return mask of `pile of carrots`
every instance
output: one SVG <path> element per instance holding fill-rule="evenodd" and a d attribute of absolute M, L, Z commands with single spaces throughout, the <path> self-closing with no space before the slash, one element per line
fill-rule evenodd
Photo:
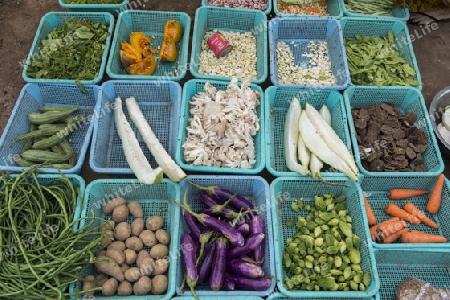
<path fill-rule="evenodd" d="M 422 223 L 435 229 L 440 228 L 437 224 L 425 215 L 425 213 L 418 208 L 411 202 L 406 202 L 402 208 L 396 204 L 389 202 L 385 208 L 385 212 L 391 216 L 391 218 L 377 224 L 376 217 L 365 195 L 364 197 L 364 203 L 368 219 L 368 223 L 372 240 L 381 243 L 392 243 L 398 240 L 403 243 L 443 243 L 448 242 L 446 238 L 440 235 L 426 233 L 418 230 L 409 230 L 407 222 L 416 225 Z M 440 174 L 438 177 L 427 202 L 426 210 L 432 214 L 436 214 L 440 208 L 442 200 L 442 194 L 445 178 L 444 174 Z M 401 200 L 417 196 L 429 194 L 428 190 L 394 188 L 388 191 L 388 197 L 393 200 Z"/>

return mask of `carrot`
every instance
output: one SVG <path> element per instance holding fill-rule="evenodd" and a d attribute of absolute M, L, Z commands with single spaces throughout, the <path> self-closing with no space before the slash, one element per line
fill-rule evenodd
<path fill-rule="evenodd" d="M 418 189 L 400 188 L 392 188 L 394 189 L 390 189 L 388 193 L 388 197 L 393 200 L 399 200 L 412 197 L 429 194 L 428 193 L 430 192 L 427 190 Z"/>
<path fill-rule="evenodd" d="M 417 225 L 421 223 L 420 219 L 419 219 L 416 217 L 407 212 L 395 204 L 389 202 L 385 209 L 385 212 L 390 215 L 393 216 L 399 217 L 405 220 Z"/>
<path fill-rule="evenodd" d="M 401 236 L 409 231 L 409 228 L 404 228 L 400 230 L 399 230 L 393 234 L 389 235 L 390 236 L 383 237 L 382 242 L 383 243 L 387 244 L 388 243 L 392 243 L 399 239 Z"/>
<path fill-rule="evenodd" d="M 424 212 L 418 209 L 413 203 L 409 202 L 408 202 L 404 204 L 403 208 L 404 210 L 420 219 L 423 223 L 435 229 L 438 229 L 439 227 L 436 223 L 427 217 Z"/>
<path fill-rule="evenodd" d="M 376 219 L 375 214 L 374 214 L 372 209 L 367 199 L 366 195 L 364 195 L 364 204 L 366 213 L 368 220 L 368 225 L 371 226 L 375 225 L 376 223 Z"/>
<path fill-rule="evenodd" d="M 373 242 L 379 240 L 379 238 L 377 230 L 381 224 L 382 225 L 391 222 L 396 222 L 400 221 L 400 218 L 398 217 L 393 217 L 391 218 L 373 226 L 370 229 L 370 234 Z"/>
<path fill-rule="evenodd" d="M 407 227 L 407 223 L 403 220 L 401 220 L 394 222 L 390 222 L 383 224 L 381 224 L 377 229 L 378 238 L 382 240 L 389 236 L 394 234 L 402 229 Z"/>
<path fill-rule="evenodd" d="M 440 174 L 437 179 L 429 198 L 426 208 L 427 211 L 434 214 L 438 212 L 440 208 L 442 196 L 442 192 L 445 179 L 445 178 L 444 174 Z"/>
<path fill-rule="evenodd" d="M 446 243 L 447 239 L 444 237 L 440 235 L 430 234 L 420 231 L 416 230 L 413 230 L 406 233 L 404 233 L 401 237 L 401 242 L 404 243 Z"/>

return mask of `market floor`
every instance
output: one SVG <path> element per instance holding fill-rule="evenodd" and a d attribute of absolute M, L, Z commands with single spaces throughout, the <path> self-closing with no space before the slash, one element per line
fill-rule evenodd
<path fill-rule="evenodd" d="M 22 78 L 22 68 L 20 63 L 25 59 L 29 51 L 41 17 L 47 12 L 61 10 L 57 0 L 0 0 L 0 134 L 3 132 L 16 100 L 25 83 Z M 428 107 L 436 93 L 450 84 L 450 22 L 440 22 L 428 27 L 413 25 L 408 25 L 414 50 L 418 63 L 423 83 L 423 88 L 422 92 Z M 132 7 L 138 9 L 169 11 L 183 11 L 189 14 L 192 20 L 192 28 L 194 23 L 195 11 L 201 4 L 201 0 L 181 0 L 167 1 L 145 0 L 133 0 L 129 2 Z M 87 155 L 81 174 L 88 183 L 94 179 L 100 178 L 117 177 L 117 175 L 100 175 L 95 173 L 90 169 Z M 443 156 L 446 165 L 445 174 L 450 178 L 450 159 Z M 266 172 L 261 175 L 270 181 L 272 177 Z M 271 83 L 267 80 L 262 87 L 264 88 Z M 189 74 L 181 83 L 191 78 Z"/>

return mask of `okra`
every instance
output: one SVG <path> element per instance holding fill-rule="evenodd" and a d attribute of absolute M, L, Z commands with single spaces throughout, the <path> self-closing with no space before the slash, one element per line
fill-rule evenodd
<path fill-rule="evenodd" d="M 31 123 L 39 125 L 42 124 L 46 124 L 61 120 L 66 118 L 69 116 L 79 108 L 74 109 L 73 107 L 73 109 L 62 111 L 49 111 L 42 113 L 33 112 L 29 114 L 28 115 L 28 119 Z"/>
<path fill-rule="evenodd" d="M 43 150 L 28 149 L 30 150 L 27 150 L 22 153 L 22 157 L 26 160 L 39 163 L 61 163 L 66 161 L 71 157 L 68 155 L 63 155 L 49 151 Z"/>
<path fill-rule="evenodd" d="M 56 134 L 62 130 L 62 128 L 54 126 L 49 127 L 51 126 L 43 128 L 31 131 L 31 130 L 26 134 L 20 136 L 16 138 L 13 142 L 14 143 L 18 141 L 25 140 L 25 139 L 29 140 L 30 139 L 44 137 L 51 136 L 55 134 Z M 31 124 L 34 125 L 36 124 Z"/>
<path fill-rule="evenodd" d="M 32 144 L 33 144 L 33 140 L 32 139 L 28 139 L 24 145 L 20 153 L 21 154 L 22 154 L 24 150 L 25 151 L 31 148 Z M 34 124 L 30 124 L 29 128 L 29 132 L 33 132 L 33 131 L 37 130 L 37 126 Z M 13 142 L 14 144 L 14 141 Z"/>
<path fill-rule="evenodd" d="M 76 162 L 76 157 L 73 148 L 69 142 L 70 141 L 64 140 L 59 144 L 59 145 L 64 153 L 69 156 L 69 160 L 68 158 L 69 164 L 74 165 Z"/>
<path fill-rule="evenodd" d="M 62 106 L 52 105 L 44 105 L 39 108 L 39 111 L 43 113 L 45 112 L 52 111 L 70 111 L 75 112 L 78 108 L 78 106 L 68 106 L 60 105 Z"/>

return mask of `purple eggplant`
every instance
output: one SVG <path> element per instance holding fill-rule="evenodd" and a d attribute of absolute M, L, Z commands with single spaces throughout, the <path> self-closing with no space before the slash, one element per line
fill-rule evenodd
<path fill-rule="evenodd" d="M 207 193 L 206 191 L 200 190 L 199 193 L 199 198 L 203 205 L 207 208 L 209 208 L 213 206 L 221 204 L 216 200 L 218 199 L 214 198 Z"/>
<path fill-rule="evenodd" d="M 193 217 L 190 213 L 185 210 L 183 210 L 183 217 L 188 228 L 193 239 L 197 242 L 199 241 L 201 232 L 201 226 L 202 226 L 197 219 Z"/>
<path fill-rule="evenodd" d="M 250 221 L 250 235 L 255 235 L 266 232 L 265 231 L 265 227 L 264 222 L 260 215 L 254 215 Z M 265 255 L 265 243 L 261 243 L 260 245 L 256 247 L 253 253 L 254 260 L 258 263 L 263 263 Z"/>
<path fill-rule="evenodd" d="M 256 279 L 256 278 L 260 278 L 264 276 L 264 271 L 260 265 L 254 263 L 250 263 L 239 259 L 232 259 L 234 260 L 229 260 L 227 263 L 227 271 L 231 273 L 239 275 L 244 277 Z"/>
<path fill-rule="evenodd" d="M 243 246 L 245 242 L 244 238 L 240 232 L 229 224 L 216 218 L 210 216 L 205 214 L 198 214 L 193 212 L 188 205 L 183 205 L 177 202 L 174 202 L 179 205 L 187 211 L 193 216 L 201 223 L 207 227 L 213 229 L 217 231 L 225 237 L 235 246 Z"/>
<path fill-rule="evenodd" d="M 270 288 L 272 282 L 271 279 L 262 277 L 264 278 L 252 279 L 248 278 L 239 276 L 233 276 L 231 278 L 235 284 L 235 286 L 240 288 L 244 290 L 258 291 L 262 291 L 266 290 Z"/>
<path fill-rule="evenodd" d="M 247 211 L 248 210 L 254 210 L 254 207 L 252 203 L 243 197 L 232 192 L 226 189 L 221 188 L 217 186 L 209 186 L 205 187 L 194 183 L 190 181 L 188 181 L 190 184 L 203 191 L 205 191 L 210 195 L 214 196 L 222 203 L 226 201 L 233 196 L 235 197 L 230 201 L 230 205 L 239 210 Z"/>
<path fill-rule="evenodd" d="M 240 247 L 235 247 L 231 248 L 228 252 L 228 258 L 240 258 L 244 255 L 251 252 L 252 251 L 258 247 L 264 240 L 265 236 L 264 232 L 259 234 L 253 235 L 249 237 L 246 241 L 244 246 Z"/>
<path fill-rule="evenodd" d="M 223 238 L 219 238 L 216 244 L 216 247 L 214 255 L 214 262 L 212 268 L 210 277 L 209 282 L 211 289 L 215 291 L 219 291 L 222 287 L 224 283 L 227 261 L 228 241 Z"/>
<path fill-rule="evenodd" d="M 184 233 L 181 238 L 180 246 L 183 253 L 184 269 L 185 270 L 186 282 L 190 289 L 193 295 L 197 298 L 195 291 L 195 289 L 198 279 L 196 262 L 197 258 L 196 255 L 196 251 L 193 238 L 188 234 Z"/>
<path fill-rule="evenodd" d="M 239 232 L 245 237 L 246 235 L 247 237 L 250 231 L 250 227 L 248 223 L 244 223 L 240 225 L 239 225 L 236 227 Z"/>
<path fill-rule="evenodd" d="M 200 283 L 205 283 L 211 272 L 212 267 L 214 260 L 214 255 L 216 246 L 216 242 L 214 241 L 210 241 L 212 242 L 208 242 L 205 246 L 206 253 L 198 268 L 198 272 L 199 276 L 198 281 Z"/>
<path fill-rule="evenodd" d="M 235 289 L 235 285 L 234 282 L 231 277 L 233 276 L 231 275 L 226 273 L 225 276 L 223 287 L 225 289 L 223 290 L 232 291 Z"/>
<path fill-rule="evenodd" d="M 200 250 L 199 255 L 197 261 L 197 265 L 198 263 L 198 261 L 202 258 L 205 247 L 205 244 L 208 243 L 215 232 L 215 231 L 209 228 L 206 228 L 200 235 L 199 241 L 200 243 Z"/>

